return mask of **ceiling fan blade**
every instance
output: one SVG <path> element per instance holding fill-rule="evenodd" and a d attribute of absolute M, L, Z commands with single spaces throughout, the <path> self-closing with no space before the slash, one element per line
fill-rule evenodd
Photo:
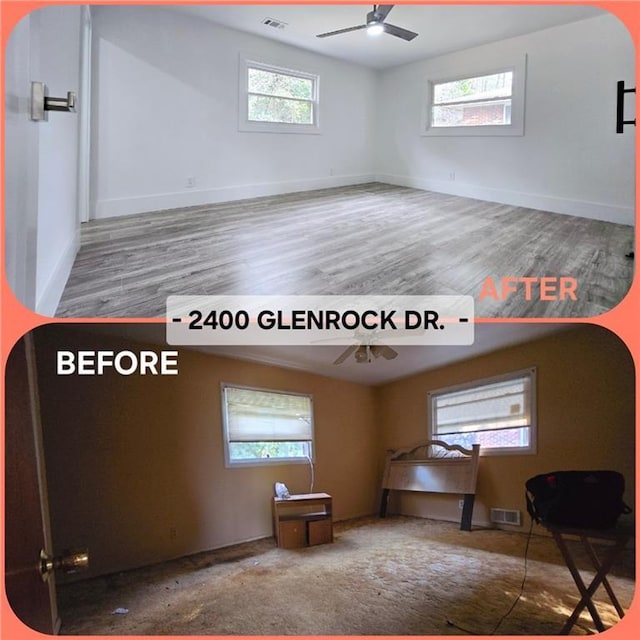
<path fill-rule="evenodd" d="M 356 344 L 349 347 L 334 361 L 333 365 L 338 365 L 345 361 L 345 360 L 360 347 Z"/>
<path fill-rule="evenodd" d="M 366 25 L 361 25 L 353 27 L 338 30 L 317 35 L 316 37 L 321 38 L 337 35 L 354 31 L 364 29 L 368 26 Z"/>
<path fill-rule="evenodd" d="M 403 39 L 407 41 L 413 40 L 418 34 L 400 27 L 395 26 L 385 22 L 383 26 L 385 32 Z"/>
<path fill-rule="evenodd" d="M 381 19 L 379 20 L 384 20 L 395 5 L 374 5 L 374 13 Z"/>
<path fill-rule="evenodd" d="M 380 347 L 380 355 L 382 355 L 385 359 L 390 360 L 395 358 L 399 355 L 398 354 L 395 350 L 388 346 L 382 345 Z"/>

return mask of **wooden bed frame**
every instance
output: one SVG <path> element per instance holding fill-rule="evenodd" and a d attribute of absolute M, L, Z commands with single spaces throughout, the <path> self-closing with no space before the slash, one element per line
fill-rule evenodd
<path fill-rule="evenodd" d="M 386 517 L 390 491 L 395 490 L 460 494 L 464 496 L 461 524 L 461 529 L 467 531 L 471 530 L 473 508 L 476 490 L 480 445 L 473 445 L 471 450 L 437 440 L 430 440 L 410 448 L 387 451 L 387 455 L 382 485 L 382 493 L 380 509 L 380 517 Z"/>

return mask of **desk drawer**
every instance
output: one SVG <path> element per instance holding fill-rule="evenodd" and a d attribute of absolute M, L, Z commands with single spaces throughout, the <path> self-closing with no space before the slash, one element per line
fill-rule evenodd
<path fill-rule="evenodd" d="M 307 544 L 307 535 L 306 526 L 307 524 L 305 520 L 281 520 L 279 524 L 279 546 L 283 548 L 289 549 L 305 547 Z"/>
<path fill-rule="evenodd" d="M 311 520 L 308 523 L 308 544 L 311 545 L 323 544 L 332 542 L 332 522 L 330 518 L 323 518 L 325 519 Z"/>

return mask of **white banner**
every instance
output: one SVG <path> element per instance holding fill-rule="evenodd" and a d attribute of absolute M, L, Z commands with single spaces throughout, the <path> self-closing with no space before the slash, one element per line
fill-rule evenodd
<path fill-rule="evenodd" d="M 307 345 L 318 344 L 351 345 L 354 341 L 364 344 L 374 344 L 382 341 L 387 345 L 468 345 L 474 342 L 474 302 L 472 296 L 229 296 L 170 296 L 167 300 L 167 343 L 173 345 Z"/>

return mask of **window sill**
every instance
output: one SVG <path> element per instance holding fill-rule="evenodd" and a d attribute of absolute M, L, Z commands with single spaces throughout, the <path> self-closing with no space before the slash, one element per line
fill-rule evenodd
<path fill-rule="evenodd" d="M 471 127 L 467 126 L 463 127 L 431 127 L 422 132 L 421 136 L 432 137 L 491 137 L 514 136 L 524 136 L 524 127 L 515 125 L 487 125 L 485 126 Z"/>
<path fill-rule="evenodd" d="M 292 134 L 319 135 L 322 133 L 318 125 L 302 125 L 264 122 L 252 122 L 247 121 L 239 123 L 238 130 L 241 132 L 270 133 L 283 134 L 281 133 Z"/>
<path fill-rule="evenodd" d="M 294 465 L 300 464 L 309 465 L 310 463 L 308 458 L 270 458 L 266 459 L 254 459 L 226 461 L 225 468 L 236 468 L 260 466 L 271 466 Z"/>

